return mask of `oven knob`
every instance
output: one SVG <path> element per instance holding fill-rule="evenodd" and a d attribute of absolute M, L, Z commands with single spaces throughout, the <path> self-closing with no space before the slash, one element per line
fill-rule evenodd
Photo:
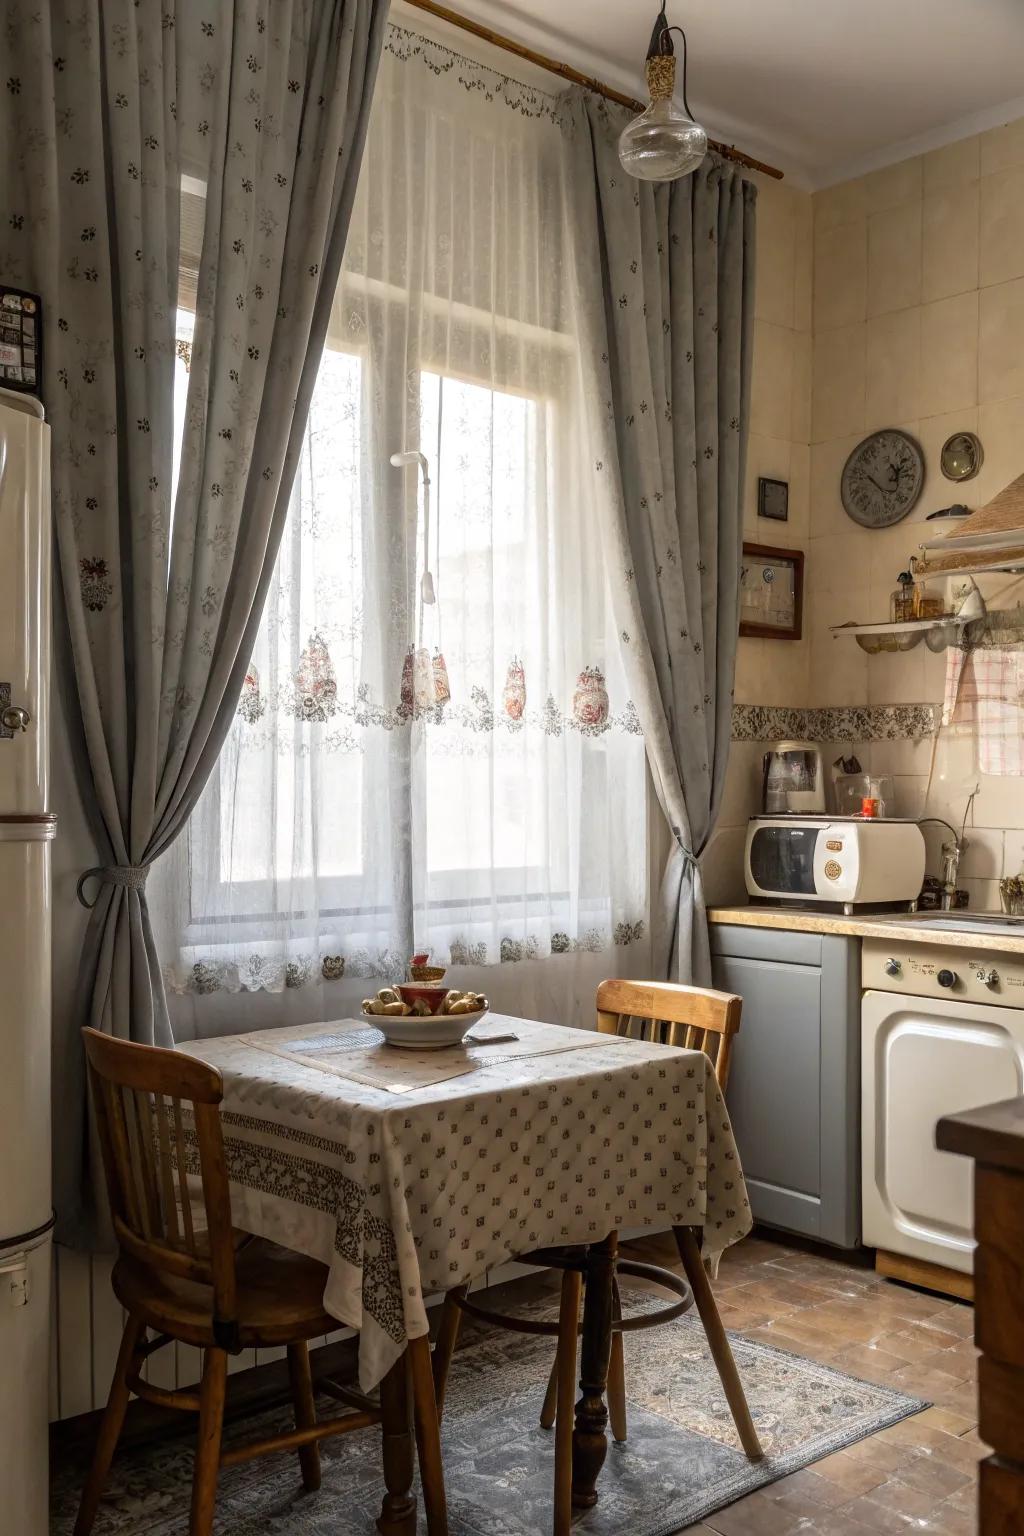
<path fill-rule="evenodd" d="M 980 968 L 977 973 L 977 980 L 982 982 L 985 986 L 991 989 L 999 985 L 999 973 L 993 968 L 986 971 Z"/>
<path fill-rule="evenodd" d="M 943 969 L 938 972 L 936 979 L 940 986 L 947 989 L 954 987 L 957 981 L 957 974 L 953 971 L 949 969 Z"/>
<path fill-rule="evenodd" d="M 894 978 L 900 976 L 902 971 L 902 966 L 900 961 L 894 958 L 890 958 L 885 963 L 884 969 L 887 976 Z"/>

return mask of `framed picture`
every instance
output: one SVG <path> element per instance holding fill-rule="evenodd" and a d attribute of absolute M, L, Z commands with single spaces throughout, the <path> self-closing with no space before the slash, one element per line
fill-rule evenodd
<path fill-rule="evenodd" d="M 803 568 L 804 554 L 798 550 L 776 548 L 745 542 L 743 546 L 740 593 L 740 636 L 800 640 L 802 631 Z"/>
<path fill-rule="evenodd" d="M 788 482 L 762 477 L 758 479 L 758 516 L 777 521 L 788 521 Z"/>

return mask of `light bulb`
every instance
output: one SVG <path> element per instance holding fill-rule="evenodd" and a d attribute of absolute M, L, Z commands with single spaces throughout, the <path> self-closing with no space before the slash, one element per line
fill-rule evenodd
<path fill-rule="evenodd" d="M 621 164 L 626 172 L 639 179 L 670 182 L 694 171 L 706 156 L 708 143 L 706 131 L 689 116 L 686 98 L 685 33 L 683 37 L 684 46 L 683 97 L 686 113 L 677 109 L 672 101 L 676 77 L 676 65 L 663 6 L 656 23 L 645 68 L 651 104 L 627 125 L 620 135 L 618 150 Z"/>
<path fill-rule="evenodd" d="M 635 178 L 654 181 L 670 181 L 689 174 L 700 165 L 707 153 L 707 134 L 703 128 L 675 108 L 671 100 L 657 100 L 627 125 L 619 138 L 619 158 L 624 169 Z"/>

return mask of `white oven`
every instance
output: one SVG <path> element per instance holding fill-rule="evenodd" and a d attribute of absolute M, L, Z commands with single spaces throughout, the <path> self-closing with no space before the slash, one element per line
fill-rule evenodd
<path fill-rule="evenodd" d="M 999 954 L 994 932 L 970 948 L 865 939 L 862 958 L 862 1160 L 863 1242 L 883 1252 L 970 1274 L 973 1260 L 971 1160 L 935 1150 L 935 1124 L 946 1115 L 1024 1093 L 1024 955 Z"/>

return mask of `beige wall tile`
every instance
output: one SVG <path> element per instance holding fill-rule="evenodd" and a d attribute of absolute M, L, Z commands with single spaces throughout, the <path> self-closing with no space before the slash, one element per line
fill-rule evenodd
<path fill-rule="evenodd" d="M 873 214 L 868 219 L 868 276 L 867 315 L 871 316 L 903 309 L 920 303 L 922 279 L 922 203 L 917 201 Z"/>
<path fill-rule="evenodd" d="M 854 590 L 861 594 L 870 583 L 870 542 L 872 534 L 847 521 L 848 531 L 827 538 L 814 540 L 811 561 L 815 591 L 831 593 L 845 603 L 847 594 Z M 831 623 L 842 623 L 855 619 L 864 622 L 863 611 L 849 611 L 844 611 L 832 619 Z"/>
<path fill-rule="evenodd" d="M 813 323 L 813 273 L 814 243 L 812 198 L 808 195 L 801 195 L 795 208 L 794 325 L 798 331 L 810 333 Z"/>
<path fill-rule="evenodd" d="M 923 182 L 923 163 L 921 157 L 914 157 L 883 168 L 864 177 L 864 194 L 866 210 L 869 215 L 921 199 Z"/>
<path fill-rule="evenodd" d="M 765 436 L 788 440 L 791 426 L 793 330 L 755 319 L 751 415 L 751 431 Z"/>
<path fill-rule="evenodd" d="M 922 251 L 922 301 L 927 302 L 977 288 L 979 268 L 979 184 L 976 180 L 943 188 L 926 196 L 923 206 Z"/>
<path fill-rule="evenodd" d="M 1004 839 L 1002 830 L 978 826 L 968 828 L 960 870 L 963 876 L 975 879 L 998 880 L 1003 873 Z"/>
<path fill-rule="evenodd" d="M 863 430 L 865 417 L 865 324 L 858 324 L 816 334 L 814 338 L 813 367 L 812 436 L 815 441 L 827 440 Z"/>
<path fill-rule="evenodd" d="M 866 323 L 866 428 L 871 430 L 889 423 L 914 417 L 918 414 L 921 380 L 921 309 L 913 308 L 874 317 Z"/>
<path fill-rule="evenodd" d="M 834 594 L 812 589 L 807 606 L 809 614 L 809 669 L 807 702 L 810 707 L 864 703 L 867 698 L 867 657 L 851 637 L 833 636 L 830 631 L 830 625 L 843 621 L 837 617 Z M 858 610 L 867 612 L 868 602 L 866 589 L 849 591 L 843 611 L 848 607 L 854 617 Z"/>
<path fill-rule="evenodd" d="M 1004 861 L 1003 872 L 1007 875 L 1014 875 L 1024 873 L 1024 832 L 1017 830 L 1010 830 L 1005 833 L 1004 844 Z M 1024 796 L 1024 786 L 1022 786 L 1022 796 Z"/>
<path fill-rule="evenodd" d="M 975 784 L 980 784 L 980 789 L 974 804 L 974 825 L 1010 829 L 1024 829 L 1024 785 L 1019 777 L 979 775 L 973 766 L 958 782 L 961 817 L 963 803 Z M 969 742 L 970 749 L 974 753 L 974 743 Z"/>
<path fill-rule="evenodd" d="M 791 452 L 789 506 L 789 518 L 786 526 L 798 542 L 806 547 L 806 542 L 810 535 L 810 447 L 806 444 L 793 443 Z"/>
<path fill-rule="evenodd" d="M 925 196 L 933 191 L 977 179 L 980 173 L 980 137 L 976 135 L 944 146 L 928 153 L 923 158 L 923 185 Z"/>
<path fill-rule="evenodd" d="M 980 407 L 977 431 L 984 454 L 983 464 L 978 476 L 957 488 L 957 499 L 963 499 L 969 507 L 982 505 L 1024 471 L 1024 397 L 1018 396 L 1003 400 L 987 402 Z M 1005 578 L 1000 578 L 1000 586 L 1005 585 Z"/>
<path fill-rule="evenodd" d="M 980 400 L 984 402 L 1024 395 L 1024 278 L 981 290 L 978 375 Z"/>
<path fill-rule="evenodd" d="M 781 326 L 792 327 L 794 322 L 794 293 L 796 230 L 795 212 L 792 199 L 781 188 L 759 191 L 757 214 L 757 258 L 755 304 L 755 317 Z"/>
<path fill-rule="evenodd" d="M 759 638 L 741 637 L 738 642 L 734 691 L 735 700 L 739 703 L 762 703 L 766 677 L 764 658 L 765 641 Z"/>
<path fill-rule="evenodd" d="M 919 646 L 910 651 L 898 653 L 881 653 L 868 657 L 868 701 L 872 704 L 921 702 L 924 693 L 923 647 Z"/>
<path fill-rule="evenodd" d="M 981 178 L 980 185 L 980 240 L 979 259 L 980 281 L 983 286 L 1005 282 L 1024 275 L 1024 163 Z"/>
<path fill-rule="evenodd" d="M 813 348 L 811 333 L 794 332 L 793 339 L 791 434 L 794 443 L 809 443 L 811 435 Z"/>
<path fill-rule="evenodd" d="M 976 405 L 978 396 L 978 294 L 970 292 L 923 306 L 921 312 L 921 383 L 919 413 L 922 418 Z"/>
<path fill-rule="evenodd" d="M 815 233 L 855 222 L 866 216 L 865 178 L 858 178 L 818 191 L 813 198 L 814 220 Z"/>
<path fill-rule="evenodd" d="M 814 255 L 814 325 L 816 331 L 848 324 L 864 319 L 867 312 L 867 232 L 863 224 L 823 230 L 816 236 Z"/>
<path fill-rule="evenodd" d="M 1024 118 L 1019 118 L 1009 123 L 992 129 L 980 135 L 980 169 L 982 175 L 1024 163 Z"/>

